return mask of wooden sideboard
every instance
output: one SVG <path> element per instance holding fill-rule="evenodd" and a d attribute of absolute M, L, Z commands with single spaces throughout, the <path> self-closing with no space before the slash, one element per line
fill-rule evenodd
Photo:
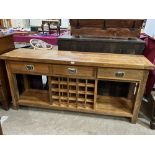
<path fill-rule="evenodd" d="M 1 59 L 5 60 L 9 80 L 13 102 L 13 106 L 18 109 L 20 105 L 28 106 L 75 111 L 108 115 L 119 116 L 130 118 L 132 123 L 136 123 L 146 82 L 149 70 L 153 70 L 154 66 L 144 56 L 140 55 L 115 54 L 101 53 L 88 53 L 65 51 L 36 50 L 28 49 L 17 49 L 0 56 Z M 114 85 L 118 82 L 130 83 L 130 87 L 128 91 L 128 95 L 125 97 L 110 96 L 106 88 L 109 83 Z M 46 87 L 42 89 L 30 88 L 28 77 L 31 75 L 46 75 L 47 77 Z M 17 74 L 23 75 L 24 87 L 23 89 L 19 91 L 18 86 L 18 82 L 16 79 Z"/>
<path fill-rule="evenodd" d="M 11 96 L 9 86 L 6 70 L 5 66 L 5 62 L 2 60 L 0 60 L 0 103 L 2 103 L 2 107 L 6 110 L 8 109 L 8 105 L 11 99 Z M 13 36 L 11 35 L 1 35 L 0 38 L 0 55 L 12 50 L 15 48 L 13 40 Z"/>

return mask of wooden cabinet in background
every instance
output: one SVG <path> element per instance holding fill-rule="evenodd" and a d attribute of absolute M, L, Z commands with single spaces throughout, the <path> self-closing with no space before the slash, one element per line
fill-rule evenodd
<path fill-rule="evenodd" d="M 110 37 L 115 38 L 113 37 L 130 38 L 135 38 L 139 37 L 139 36 L 144 20 L 128 19 L 70 19 L 71 30 L 71 34 L 74 36 L 90 37 Z"/>
<path fill-rule="evenodd" d="M 3 27 L 7 28 L 12 27 L 11 19 L 0 19 L 0 27 L 5 28 Z"/>
<path fill-rule="evenodd" d="M 145 46 L 145 42 L 139 39 L 138 39 L 140 34 L 141 28 L 144 20 L 139 20 L 125 19 L 127 20 L 121 19 L 123 20 L 115 19 L 70 19 L 71 31 L 71 35 L 64 35 L 58 38 L 58 49 L 61 50 L 75 51 L 90 52 L 112 53 L 127 54 L 142 54 L 143 51 Z"/>
<path fill-rule="evenodd" d="M 8 81 L 8 79 L 5 66 L 5 62 L 2 60 L 0 60 L 0 103 L 2 104 L 2 108 L 6 110 L 8 109 L 8 106 L 11 98 L 9 86 Z M 14 47 L 13 36 L 11 35 L 2 35 L 4 36 L 0 36 L 0 55 L 12 50 L 16 47 Z"/>

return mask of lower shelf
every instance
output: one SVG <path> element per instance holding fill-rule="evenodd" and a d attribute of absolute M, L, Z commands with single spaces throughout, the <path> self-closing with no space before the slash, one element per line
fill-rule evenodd
<path fill-rule="evenodd" d="M 49 96 L 48 91 L 44 90 L 29 89 L 25 91 L 19 96 L 19 98 L 18 103 L 20 104 L 24 103 L 31 104 L 37 104 L 41 105 L 39 104 L 44 105 L 49 104 Z"/>
<path fill-rule="evenodd" d="M 95 102 L 97 102 L 96 106 L 97 104 L 96 110 L 98 111 L 102 111 L 104 113 L 113 114 L 111 115 L 116 114 L 121 115 L 129 117 L 133 116 L 132 115 L 132 110 L 133 102 L 132 104 L 131 100 L 127 100 L 126 98 L 122 97 L 123 98 L 119 97 L 103 96 L 98 95 L 97 97 L 97 101 Z"/>
<path fill-rule="evenodd" d="M 47 91 L 41 90 L 37 90 L 29 89 L 21 94 L 18 101 L 18 105 L 22 105 L 36 107 L 46 108 L 55 109 L 60 110 L 58 109 L 65 110 L 76 111 L 83 112 L 92 113 L 109 115 L 116 116 L 132 117 L 132 110 L 131 105 L 132 105 L 131 101 L 128 100 L 124 98 L 111 97 L 107 96 L 109 97 L 98 96 L 97 99 L 96 109 L 93 109 L 93 105 L 89 105 L 85 107 L 84 107 L 81 105 L 72 104 L 68 105 L 65 103 L 53 102 L 54 103 L 50 104 L 49 99 L 49 92 Z"/>

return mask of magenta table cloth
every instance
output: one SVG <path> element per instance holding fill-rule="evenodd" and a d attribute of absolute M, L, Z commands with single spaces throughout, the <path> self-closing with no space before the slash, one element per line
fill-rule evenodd
<path fill-rule="evenodd" d="M 23 42 L 30 43 L 28 42 L 32 39 L 39 39 L 44 41 L 48 43 L 53 45 L 57 45 L 59 35 L 56 34 L 58 33 L 55 33 L 47 35 L 39 34 L 41 35 L 37 34 L 33 35 L 28 34 L 30 35 L 17 34 L 13 34 L 14 43 L 15 42 Z M 66 32 L 67 31 L 62 31 L 64 32 L 61 32 L 60 36 L 64 35 Z"/>

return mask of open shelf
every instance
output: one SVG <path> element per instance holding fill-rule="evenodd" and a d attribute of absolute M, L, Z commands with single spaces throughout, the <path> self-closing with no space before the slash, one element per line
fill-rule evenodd
<path fill-rule="evenodd" d="M 100 111 L 106 114 L 111 115 L 116 115 L 121 116 L 132 117 L 132 109 L 133 103 L 129 100 L 123 97 L 119 97 L 105 96 L 98 95 L 97 97 L 96 106 L 97 104 L 96 110 L 99 111 Z"/>
<path fill-rule="evenodd" d="M 18 102 L 22 104 L 22 103 L 26 103 L 29 104 L 27 103 L 42 104 L 49 104 L 49 95 L 48 91 L 44 90 L 30 89 L 28 89 L 22 93 L 19 97 L 19 98 Z"/>
<path fill-rule="evenodd" d="M 95 82 L 94 80 L 78 79 L 67 78 L 51 77 L 51 80 L 49 77 L 49 90 L 27 89 L 19 96 L 18 104 L 21 105 L 41 107 L 45 107 L 53 109 L 61 109 L 75 111 L 82 111 L 101 114 L 118 116 L 131 117 L 133 116 L 133 105 L 134 107 L 133 101 L 132 101 L 126 97 L 118 97 L 102 95 L 99 94 L 95 95 Z"/>

